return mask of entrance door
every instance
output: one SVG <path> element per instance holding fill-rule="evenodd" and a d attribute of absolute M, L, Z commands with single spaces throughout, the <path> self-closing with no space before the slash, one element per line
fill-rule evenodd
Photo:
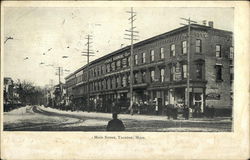
<path fill-rule="evenodd" d="M 193 103 L 195 107 L 198 111 L 199 112 L 203 112 L 204 111 L 204 107 L 203 104 L 204 106 L 203 101 L 203 94 L 201 93 L 194 93 L 193 99 Z"/>

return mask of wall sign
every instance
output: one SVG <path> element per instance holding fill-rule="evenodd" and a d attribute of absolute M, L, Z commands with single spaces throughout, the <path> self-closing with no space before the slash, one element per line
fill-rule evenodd
<path fill-rule="evenodd" d="M 220 94 L 216 93 L 208 93 L 206 96 L 206 100 L 220 100 Z"/>

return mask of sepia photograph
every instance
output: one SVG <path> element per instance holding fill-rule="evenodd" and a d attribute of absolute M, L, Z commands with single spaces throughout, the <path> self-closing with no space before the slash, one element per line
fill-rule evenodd
<path fill-rule="evenodd" d="M 0 159 L 12 160 L 17 159 L 57 160 L 128 159 L 146 160 L 159 159 L 212 159 L 216 160 L 239 159 L 249 159 L 249 90 L 250 57 L 249 34 L 250 17 L 249 2 L 223 1 L 80 1 L 3 1 L 1 5 L 1 70 Z"/>
<path fill-rule="evenodd" d="M 232 132 L 233 112 L 234 60 L 234 8 L 200 7 L 195 8 L 141 7 L 66 7 L 4 7 L 4 49 L 3 60 L 4 66 L 3 105 L 4 109 L 3 118 L 3 131 L 90 131 L 155 132 Z"/>

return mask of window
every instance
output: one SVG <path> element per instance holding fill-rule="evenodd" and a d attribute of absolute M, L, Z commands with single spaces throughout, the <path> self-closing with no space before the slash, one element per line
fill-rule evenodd
<path fill-rule="evenodd" d="M 202 40 L 198 39 L 196 41 L 196 53 L 201 53 L 201 41 Z"/>
<path fill-rule="evenodd" d="M 216 57 L 221 58 L 222 54 L 221 56 L 221 45 L 216 45 Z"/>
<path fill-rule="evenodd" d="M 230 68 L 230 83 L 232 84 L 233 83 L 234 75 L 233 67 L 231 65 Z"/>
<path fill-rule="evenodd" d="M 127 78 L 127 83 L 129 86 L 130 82 L 130 75 L 128 75 Z"/>
<path fill-rule="evenodd" d="M 155 71 L 153 70 L 151 70 L 150 74 L 151 82 L 154 82 L 155 80 Z"/>
<path fill-rule="evenodd" d="M 128 66 L 130 66 L 130 56 L 129 58 L 128 56 L 127 61 Z"/>
<path fill-rule="evenodd" d="M 135 73 L 134 76 L 134 83 L 137 84 L 138 82 L 138 73 Z"/>
<path fill-rule="evenodd" d="M 160 81 L 163 82 L 164 82 L 165 72 L 166 71 L 162 68 L 160 71 Z"/>
<path fill-rule="evenodd" d="M 127 67 L 127 58 L 123 58 L 122 61 L 122 66 L 123 68 Z"/>
<path fill-rule="evenodd" d="M 182 79 L 187 78 L 187 66 L 188 65 L 184 64 L 182 66 L 182 76 L 184 78 Z"/>
<path fill-rule="evenodd" d="M 145 83 L 146 81 L 146 71 L 142 71 L 142 83 Z"/>
<path fill-rule="evenodd" d="M 122 87 L 126 87 L 126 77 L 127 76 L 123 75 L 122 80 Z"/>
<path fill-rule="evenodd" d="M 234 55 L 233 47 L 230 47 L 230 56 L 229 54 L 230 59 L 233 59 Z"/>
<path fill-rule="evenodd" d="M 217 65 L 215 66 L 216 76 L 216 81 L 222 81 L 222 65 Z"/>
<path fill-rule="evenodd" d="M 164 48 L 160 48 L 160 59 L 164 59 Z"/>
<path fill-rule="evenodd" d="M 110 72 L 110 64 L 107 64 L 106 67 L 106 71 L 107 73 Z"/>
<path fill-rule="evenodd" d="M 196 78 L 200 80 L 202 79 L 202 64 L 196 64 Z"/>
<path fill-rule="evenodd" d="M 137 65 L 138 63 L 138 57 L 137 53 L 134 57 L 134 61 L 135 63 L 133 64 Z"/>
<path fill-rule="evenodd" d="M 111 71 L 115 71 L 116 69 L 116 64 L 117 63 L 113 62 L 111 64 Z"/>
<path fill-rule="evenodd" d="M 119 77 L 117 75 L 116 80 L 116 86 L 118 89 L 119 85 Z"/>
<path fill-rule="evenodd" d="M 170 56 L 175 56 L 175 44 L 172 44 L 170 48 Z"/>
<path fill-rule="evenodd" d="M 175 68 L 177 67 L 173 66 L 172 66 L 170 70 L 170 80 L 173 81 L 175 80 Z"/>
<path fill-rule="evenodd" d="M 152 63 L 155 59 L 153 58 L 155 58 L 154 55 L 154 50 L 151 50 L 150 53 L 150 59 Z"/>
<path fill-rule="evenodd" d="M 144 53 L 142 53 L 142 63 L 146 63 L 146 54 Z"/>
<path fill-rule="evenodd" d="M 187 52 L 187 41 L 183 41 L 182 44 L 182 54 L 186 54 Z"/>
<path fill-rule="evenodd" d="M 121 61 L 119 59 L 116 63 L 116 69 L 120 69 L 121 67 Z"/>

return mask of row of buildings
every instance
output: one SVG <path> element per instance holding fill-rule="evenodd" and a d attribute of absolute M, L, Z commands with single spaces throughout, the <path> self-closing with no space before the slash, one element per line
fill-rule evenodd
<path fill-rule="evenodd" d="M 185 104 L 187 85 L 187 74 L 188 26 L 184 26 L 139 42 L 134 44 L 133 79 L 133 101 L 136 103 L 143 103 L 152 104 L 156 99 L 159 106 L 159 112 L 163 112 L 164 106 L 168 104 Z M 205 106 L 213 106 L 218 109 L 232 110 L 233 80 L 233 59 L 234 55 L 233 42 L 233 36 L 232 32 L 213 28 L 213 22 L 209 22 L 209 25 L 191 24 L 190 51 L 190 81 L 189 98 L 190 106 L 198 106 L 202 112 Z M 91 101 L 101 103 L 100 107 L 109 112 L 111 102 L 116 101 L 121 102 L 122 107 L 128 107 L 130 95 L 129 91 L 130 77 L 130 46 L 127 46 L 106 55 L 100 58 L 90 62 L 88 71 L 86 65 L 80 68 L 65 78 L 67 95 L 72 103 L 78 106 L 82 106 L 86 105 L 88 81 L 87 72 L 89 72 L 89 92 Z"/>

